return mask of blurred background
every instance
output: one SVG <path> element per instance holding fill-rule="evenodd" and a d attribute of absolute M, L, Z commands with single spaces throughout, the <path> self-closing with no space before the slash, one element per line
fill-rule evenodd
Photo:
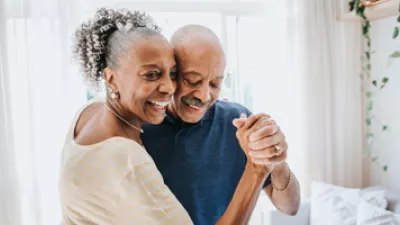
<path fill-rule="evenodd" d="M 153 16 L 168 39 L 178 27 L 188 24 L 200 24 L 211 28 L 221 40 L 227 56 L 226 78 L 220 97 L 243 104 L 254 112 L 266 112 L 275 117 L 286 135 L 289 143 L 289 163 L 300 182 L 303 199 L 311 197 L 311 182 L 319 181 L 351 188 L 361 188 L 377 186 L 400 191 L 400 141 L 395 138 L 400 132 L 400 64 L 397 60 L 400 55 L 400 43 L 395 31 L 399 23 L 399 0 L 369 1 L 324 0 L 101 0 L 0 0 L 0 209 L 0 225 L 50 225 L 59 224 L 61 220 L 58 191 L 58 179 L 60 155 L 66 133 L 76 110 L 94 95 L 83 83 L 79 72 L 71 57 L 72 38 L 75 28 L 94 14 L 99 7 L 126 8 L 133 10 L 143 10 Z M 262 195 L 252 218 L 252 225 L 269 224 L 264 217 L 264 211 L 273 209 L 266 197 Z"/>

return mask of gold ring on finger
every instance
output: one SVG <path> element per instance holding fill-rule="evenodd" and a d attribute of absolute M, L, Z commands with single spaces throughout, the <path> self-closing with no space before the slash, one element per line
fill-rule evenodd
<path fill-rule="evenodd" d="M 278 145 L 273 146 L 275 147 L 274 155 L 277 156 L 279 156 L 282 152 L 282 148 Z"/>

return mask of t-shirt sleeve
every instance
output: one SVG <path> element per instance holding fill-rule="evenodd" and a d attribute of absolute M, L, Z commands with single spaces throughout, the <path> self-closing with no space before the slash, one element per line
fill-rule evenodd
<path fill-rule="evenodd" d="M 252 112 L 250 110 L 245 107 L 244 106 L 244 110 L 247 117 L 251 116 L 252 114 Z"/>
<path fill-rule="evenodd" d="M 271 183 L 271 174 L 269 174 L 264 183 L 263 188 L 263 189 L 270 185 Z"/>

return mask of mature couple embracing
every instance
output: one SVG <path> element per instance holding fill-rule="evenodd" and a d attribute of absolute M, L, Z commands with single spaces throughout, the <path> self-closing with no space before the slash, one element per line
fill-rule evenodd
<path fill-rule="evenodd" d="M 279 210 L 287 214 L 296 214 L 300 201 L 299 186 L 296 178 L 285 161 L 288 147 L 285 137 L 275 120 L 265 113 L 254 114 L 239 104 L 218 100 L 221 87 L 224 78 L 225 56 L 219 40 L 210 29 L 197 25 L 187 25 L 177 30 L 169 41 L 162 36 L 159 28 L 149 15 L 137 11 L 115 10 L 102 8 L 97 11 L 94 17 L 77 29 L 75 38 L 74 53 L 86 80 L 93 84 L 104 82 L 107 89 L 106 99 L 91 101 L 80 109 L 72 123 L 63 148 L 60 181 L 60 193 L 64 225 L 87 225 L 91 224 L 108 225 L 153 224 L 178 225 L 182 224 L 211 225 L 226 225 L 247 224 L 262 189 Z"/>

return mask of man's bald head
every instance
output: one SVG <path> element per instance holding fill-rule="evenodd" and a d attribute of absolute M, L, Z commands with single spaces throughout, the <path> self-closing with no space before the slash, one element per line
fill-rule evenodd
<path fill-rule="evenodd" d="M 217 36 L 209 28 L 199 25 L 187 25 L 177 30 L 173 35 L 171 39 L 171 43 L 174 48 L 175 57 L 178 65 L 179 77 L 177 85 L 177 89 L 174 95 L 172 107 L 169 107 L 169 111 L 182 119 L 185 123 L 197 123 L 202 118 L 209 107 L 216 102 L 219 96 L 224 76 L 225 62 L 225 56 L 220 42 Z"/>
<path fill-rule="evenodd" d="M 193 44 L 197 44 L 208 45 L 213 47 L 223 52 L 223 49 L 220 41 L 216 34 L 210 29 L 204 26 L 200 25 L 196 25 L 190 24 L 192 25 L 187 25 L 182 27 L 175 31 L 171 38 L 170 42 L 174 48 L 179 48 L 183 47 L 188 48 L 193 47 Z"/>

